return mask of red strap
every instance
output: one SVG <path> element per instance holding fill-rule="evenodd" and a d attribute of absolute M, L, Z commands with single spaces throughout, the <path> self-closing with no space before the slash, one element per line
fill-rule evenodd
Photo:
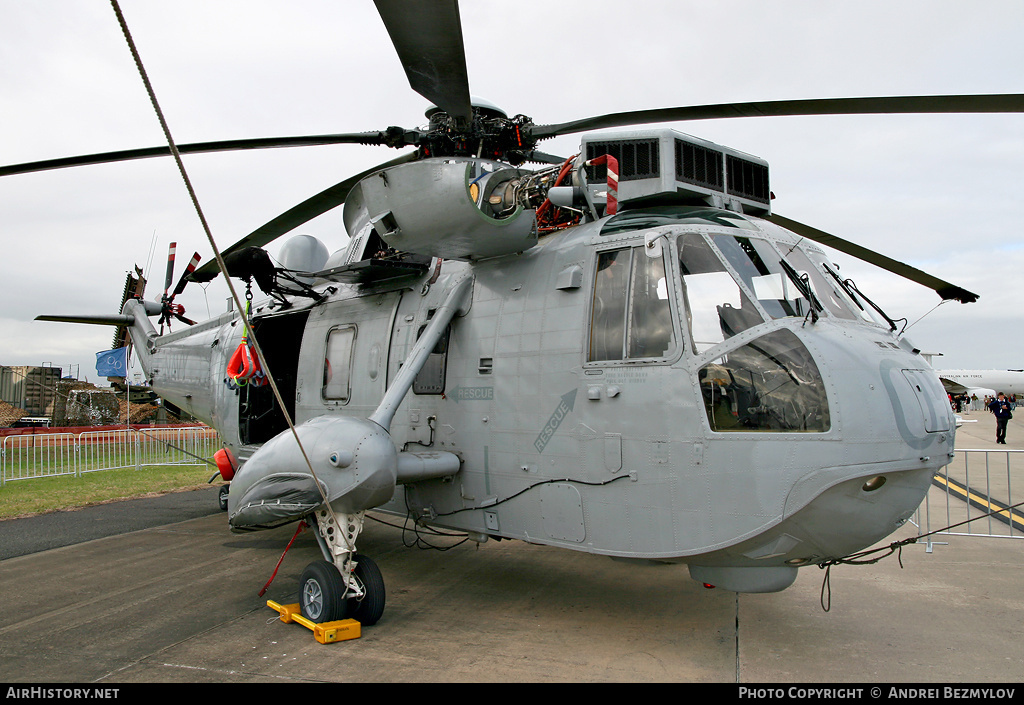
<path fill-rule="evenodd" d="M 292 538 L 289 542 L 281 556 L 270 578 L 261 590 L 259 591 L 258 596 L 262 597 L 265 593 L 276 576 L 278 570 L 286 554 L 299 534 L 307 525 L 304 521 L 300 521 L 296 531 Z"/>

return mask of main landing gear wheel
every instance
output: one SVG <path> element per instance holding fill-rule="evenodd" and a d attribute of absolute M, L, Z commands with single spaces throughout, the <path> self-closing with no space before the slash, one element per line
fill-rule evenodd
<path fill-rule="evenodd" d="M 335 565 L 327 561 L 317 561 L 307 566 L 300 578 L 300 608 L 303 616 L 315 623 L 321 623 L 351 618 L 366 626 L 375 625 L 382 615 L 385 605 L 385 591 L 383 579 L 378 567 L 370 558 L 357 554 L 353 558 L 358 563 L 352 574 L 353 581 L 362 593 L 362 597 L 346 597 L 345 582 Z"/>
<path fill-rule="evenodd" d="M 300 607 L 302 615 L 314 623 L 321 623 L 345 619 L 348 608 L 348 600 L 344 599 L 346 586 L 337 568 L 327 561 L 318 561 L 308 565 L 300 576 Z"/>
<path fill-rule="evenodd" d="M 382 615 L 385 607 L 385 589 L 383 579 L 379 569 L 375 562 L 366 556 L 356 554 L 353 559 L 358 563 L 352 575 L 362 588 L 363 594 L 362 599 L 350 598 L 349 603 L 350 617 L 367 626 L 376 624 Z"/>

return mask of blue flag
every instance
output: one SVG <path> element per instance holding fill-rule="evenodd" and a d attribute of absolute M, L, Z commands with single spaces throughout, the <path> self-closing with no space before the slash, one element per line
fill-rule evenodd
<path fill-rule="evenodd" d="M 96 365 L 97 374 L 101 377 L 127 377 L 128 348 L 126 347 L 96 353 L 97 358 Z"/>

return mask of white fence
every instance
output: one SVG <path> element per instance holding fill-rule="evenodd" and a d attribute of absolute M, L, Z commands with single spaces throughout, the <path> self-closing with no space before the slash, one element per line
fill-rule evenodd
<path fill-rule="evenodd" d="M 62 475 L 80 476 L 86 472 L 119 468 L 158 465 L 176 465 L 205 464 L 222 445 L 217 432 L 209 427 L 153 427 L 144 429 L 117 429 L 74 433 L 31 434 L 7 436 L 0 447 L 0 485 L 10 481 Z"/>
<path fill-rule="evenodd" d="M 953 461 L 935 476 L 932 488 L 918 512 L 914 522 L 918 527 L 920 536 L 931 534 L 921 541 L 928 544 L 928 552 L 932 549 L 932 536 L 950 535 L 1024 539 L 1024 508 L 1014 506 L 1022 500 L 1015 494 L 1015 487 L 1024 484 L 1024 450 L 995 450 L 965 449 L 956 451 Z"/>

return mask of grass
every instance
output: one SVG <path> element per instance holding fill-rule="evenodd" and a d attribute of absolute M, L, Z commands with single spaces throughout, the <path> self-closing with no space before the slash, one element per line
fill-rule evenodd
<path fill-rule="evenodd" d="M 140 471 L 133 467 L 84 473 L 81 477 L 65 476 L 9 481 L 0 488 L 0 520 L 16 517 L 77 508 L 116 500 L 206 487 L 213 470 L 207 465 L 144 466 Z"/>

